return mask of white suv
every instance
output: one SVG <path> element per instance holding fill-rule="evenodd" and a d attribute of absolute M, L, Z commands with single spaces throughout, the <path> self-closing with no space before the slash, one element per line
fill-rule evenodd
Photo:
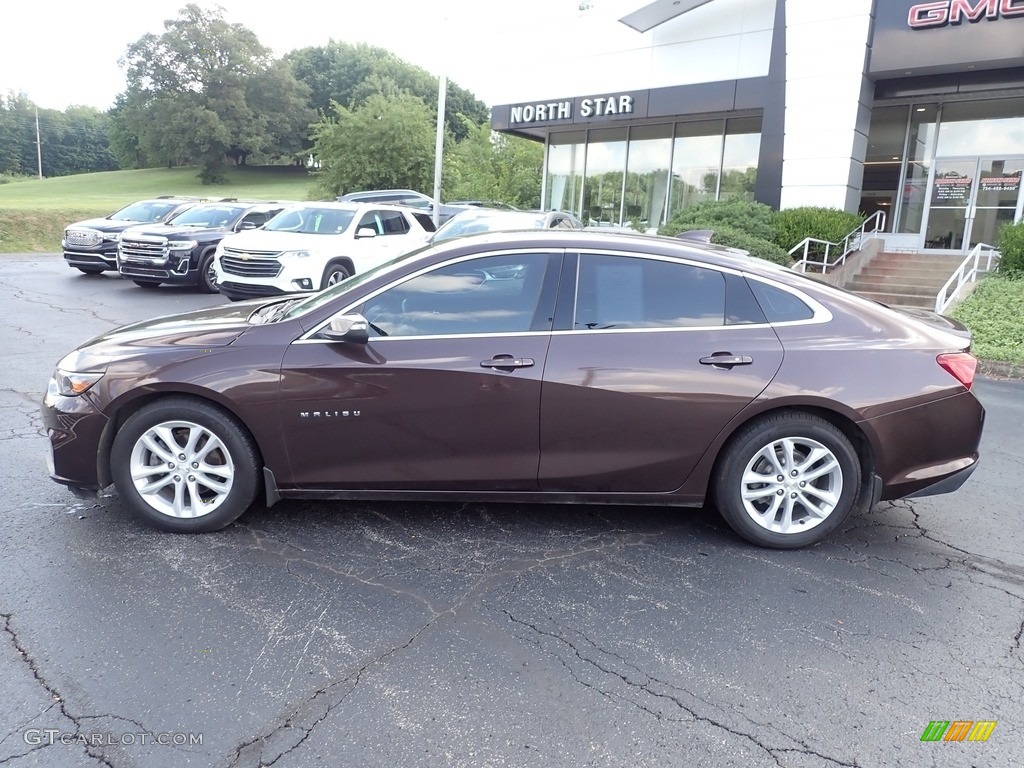
<path fill-rule="evenodd" d="M 409 208 L 372 203 L 313 202 L 286 208 L 260 228 L 235 234 L 223 239 L 217 249 L 215 259 L 216 282 L 221 294 L 235 300 L 302 291 L 319 291 L 350 276 L 367 270 L 425 244 L 434 227 L 428 213 Z"/>

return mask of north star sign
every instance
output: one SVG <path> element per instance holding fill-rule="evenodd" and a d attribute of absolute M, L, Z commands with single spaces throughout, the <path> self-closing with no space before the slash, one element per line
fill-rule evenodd
<path fill-rule="evenodd" d="M 940 0 L 913 5 L 909 10 L 908 23 L 912 29 L 940 28 L 949 25 L 958 25 L 965 21 L 976 23 L 984 19 L 995 20 L 1002 18 L 1024 17 L 1024 0 Z"/>
<path fill-rule="evenodd" d="M 561 120 L 572 120 L 574 104 L 573 100 L 557 101 L 519 105 L 511 107 L 510 121 L 512 125 Z M 634 113 L 634 96 L 626 94 L 582 98 L 578 102 L 578 114 L 582 119 Z"/>

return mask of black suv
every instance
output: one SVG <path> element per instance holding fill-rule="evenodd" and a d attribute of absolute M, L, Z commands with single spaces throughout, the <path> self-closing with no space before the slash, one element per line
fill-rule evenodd
<path fill-rule="evenodd" d="M 114 271 L 118 269 L 116 260 L 119 234 L 127 228 L 141 224 L 166 221 L 200 202 L 199 197 L 167 196 L 137 201 L 103 218 L 91 219 L 70 224 L 65 228 L 62 243 L 63 255 L 68 264 L 86 274 L 98 274 L 104 271 Z"/>
<path fill-rule="evenodd" d="M 229 200 L 195 205 L 166 223 L 132 227 L 122 232 L 117 255 L 117 266 L 120 273 L 142 287 L 153 288 L 163 283 L 197 285 L 206 293 L 217 293 L 213 263 L 214 252 L 221 239 L 230 233 L 259 228 L 289 204 L 284 202 L 273 203 Z"/>

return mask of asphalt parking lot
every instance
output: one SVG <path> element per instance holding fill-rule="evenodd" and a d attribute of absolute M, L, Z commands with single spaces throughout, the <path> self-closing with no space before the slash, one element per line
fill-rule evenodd
<path fill-rule="evenodd" d="M 85 277 L 65 266 L 59 255 L 0 256 L 4 372 L 0 400 L 3 543 L 0 553 L 0 764 L 7 766 L 718 766 L 1020 766 L 1024 752 L 1024 383 L 981 379 L 975 389 L 989 410 L 981 466 L 965 487 L 951 495 L 884 504 L 852 520 L 825 544 L 793 553 L 760 550 L 738 540 L 712 510 L 452 504 L 284 502 L 215 534 L 181 537 L 144 528 L 127 517 L 117 498 L 79 500 L 47 478 L 38 404 L 56 361 L 75 345 L 117 324 L 224 302 L 184 287 L 145 291 L 112 276 Z M 930 721 L 997 721 L 985 742 L 922 742 Z"/>

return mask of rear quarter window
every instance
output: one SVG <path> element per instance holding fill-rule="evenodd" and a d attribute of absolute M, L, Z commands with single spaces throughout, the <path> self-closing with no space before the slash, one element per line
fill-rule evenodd
<path fill-rule="evenodd" d="M 768 321 L 774 323 L 809 320 L 814 317 L 814 311 L 803 301 L 793 294 L 775 286 L 755 280 L 748 280 L 748 283 Z"/>

